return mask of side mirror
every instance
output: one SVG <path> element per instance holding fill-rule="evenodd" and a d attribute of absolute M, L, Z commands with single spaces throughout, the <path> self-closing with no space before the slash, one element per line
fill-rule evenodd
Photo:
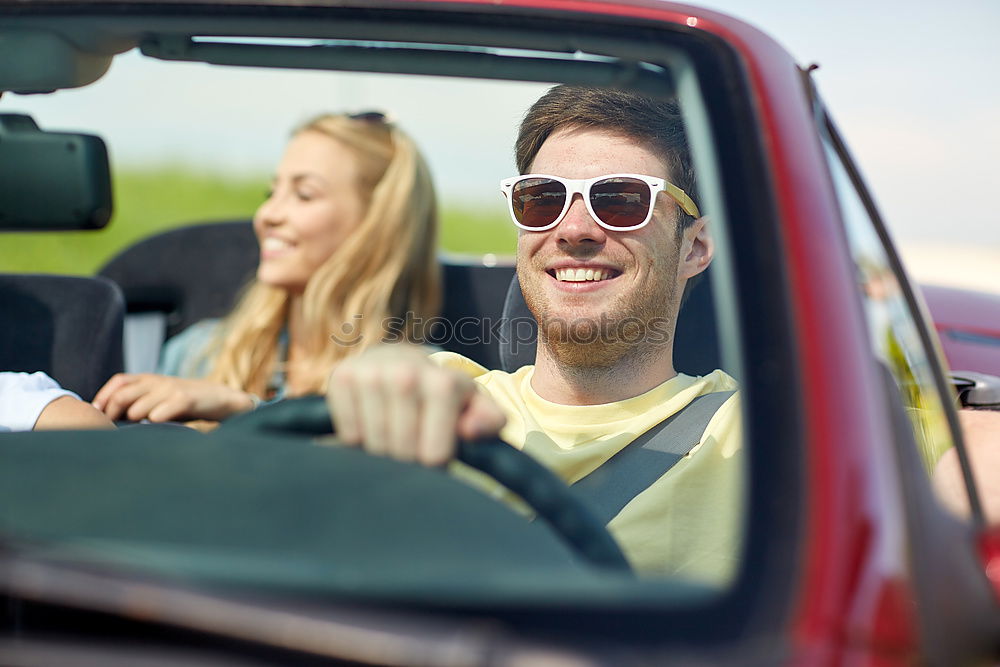
<path fill-rule="evenodd" d="M 952 371 L 950 378 L 952 384 L 956 391 L 962 406 L 970 408 L 1000 410 L 1000 377 L 988 374 L 970 371 Z"/>
<path fill-rule="evenodd" d="M 112 214 L 112 199 L 110 171 L 106 146 L 101 138 L 93 135 L 41 131 L 30 116 L 19 114 L 0 114 L 0 231 L 45 231 L 99 229 L 106 225 Z"/>

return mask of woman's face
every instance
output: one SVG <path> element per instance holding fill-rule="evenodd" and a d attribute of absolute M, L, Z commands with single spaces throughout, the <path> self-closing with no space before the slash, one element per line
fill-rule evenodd
<path fill-rule="evenodd" d="M 270 194 L 254 215 L 254 227 L 260 246 L 260 259 L 257 276 L 259 282 L 301 293 L 315 272 L 362 220 L 365 211 L 357 187 L 357 163 L 352 153 L 340 142 L 320 132 L 307 130 L 293 136 L 275 173 Z"/>

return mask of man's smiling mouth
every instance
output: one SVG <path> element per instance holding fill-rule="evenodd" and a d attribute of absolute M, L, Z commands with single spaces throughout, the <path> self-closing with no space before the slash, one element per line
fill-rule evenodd
<path fill-rule="evenodd" d="M 560 282 L 595 282 L 612 279 L 618 276 L 621 272 L 616 270 L 608 269 L 576 268 L 561 268 L 557 269 L 551 269 L 546 272 Z"/>

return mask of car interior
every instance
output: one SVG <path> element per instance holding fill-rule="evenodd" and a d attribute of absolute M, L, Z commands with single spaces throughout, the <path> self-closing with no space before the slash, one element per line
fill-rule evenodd
<path fill-rule="evenodd" d="M 227 313 L 254 272 L 259 251 L 249 219 L 186 225 L 145 238 L 117 253 L 92 277 L 39 274 L 7 274 L 0 277 L 2 306 L 22 324 L 5 332 L 11 359 L 5 361 L 5 369 L 44 370 L 87 399 L 115 372 L 154 372 L 161 344 L 195 322 Z M 427 343 L 464 355 L 485 366 L 513 371 L 534 359 L 536 325 L 525 303 L 511 262 L 463 260 L 443 257 L 444 297 L 442 313 L 430 330 Z M 720 364 L 710 281 L 704 278 L 693 282 L 684 300 L 684 316 L 677 331 L 675 347 L 679 371 L 694 374 L 708 373 Z M 525 470 L 526 462 L 516 459 L 491 465 L 521 470 L 505 484 L 520 493 L 543 518 L 550 489 L 539 496 L 539 480 L 522 487 L 518 477 L 552 477 L 543 468 Z M 81 178 L 93 178 L 89 163 L 73 163 L 74 154 L 68 150 L 22 174 L 22 178 L 44 181 L 44 174 L 60 166 Z M 74 218 L 52 212 L 45 221 L 47 228 L 76 229 L 81 224 Z M 602 528 L 595 537 L 580 537 L 580 552 L 601 550 L 592 543 L 607 539 Z M 610 559 L 615 569 L 624 561 L 613 542 L 607 549 L 612 555 L 592 558 L 594 565 Z M 479 540 L 484 556 L 508 557 L 490 541 Z M 223 430 L 246 432 L 251 419 L 236 419 Z M 548 523 L 564 526 L 565 507 L 555 507 Z M 287 413 L 303 423 L 317 418 L 291 408 Z M 560 570 L 574 558 L 556 548 Z M 510 448 L 503 446 L 485 459 L 504 458 Z M 90 184 L 94 190 L 111 189 L 110 180 Z M 160 437 L 183 440 L 175 430 L 167 429 Z M 341 559 L 348 555 L 342 543 L 335 548 Z M 450 578 L 459 577 L 453 562 L 448 565 Z M 67 525 L 63 516 L 57 522 L 70 531 L 76 516 Z M 579 528 L 558 527 L 557 532 L 580 532 Z M 45 523 L 32 516 L 33 531 Z M 398 502 L 383 493 L 378 502 Z M 496 534 L 498 541 L 512 543 L 502 532 Z M 291 429 L 308 433 L 308 428 L 297 424 Z M 489 564 L 477 562 L 475 571 Z M 290 474 L 298 474 L 299 461 Z M 546 557 L 539 562 L 550 567 Z"/>
<path fill-rule="evenodd" d="M 331 425 L 323 404 L 293 402 L 250 419 L 234 418 L 209 435 L 171 426 L 140 424 L 109 434 L 7 434 L 0 467 L 0 508 L 4 532 L 46 576 L 18 580 L 24 628 L 62 619 L 60 627 L 101 627 L 112 637 L 118 622 L 132 630 L 151 622 L 204 632 L 185 604 L 205 596 L 245 603 L 247 614 L 316 608 L 416 614 L 471 624 L 502 618 L 503 627 L 541 637 L 579 639 L 581 626 L 595 633 L 584 641 L 627 638 L 736 656 L 751 627 L 777 628 L 787 621 L 800 512 L 802 454 L 782 448 L 801 437 L 801 423 L 786 412 L 800 403 L 798 376 L 774 370 L 789 367 L 794 345 L 786 303 L 767 297 L 785 290 L 774 209 L 749 101 L 727 94 L 746 85 L 727 48 L 678 28 L 664 31 L 641 22 L 614 26 L 555 24 L 542 14 L 497 21 L 456 11 L 441 17 L 410 10 L 321 14 L 296 8 L 196 19 L 151 8 L 142 16 L 90 16 L 49 24 L 26 19 L 17 36 L 22 47 L 51 53 L 0 86 L 24 94 L 89 84 L 126 51 L 158 68 L 190 63 L 241 72 L 304 70 L 426 77 L 461 83 L 470 78 L 492 81 L 502 98 L 508 81 L 622 87 L 680 102 L 699 177 L 699 205 L 712 219 L 717 250 L 711 274 L 690 287 L 679 320 L 674 352 L 678 370 L 695 375 L 720 367 L 744 383 L 745 491 L 739 496 L 742 543 L 732 578 L 719 584 L 678 577 L 641 577 L 630 571 L 602 525 L 592 526 L 573 508 L 577 499 L 510 446 L 465 448 L 463 462 L 494 476 L 527 502 L 541 520 L 533 522 L 436 469 L 421 468 L 321 444 Z M 49 371 L 88 398 L 113 371 L 153 369 L 162 342 L 203 318 L 224 315 L 254 269 L 258 250 L 247 218 L 194 218 L 121 245 L 88 275 L 54 282 L 44 275 L 17 275 L 36 297 L 20 299 L 24 321 L 52 333 L 53 343 L 25 328 L 38 355 L 31 368 Z M 469 331 L 468 321 L 532 324 L 507 252 L 469 258 L 442 251 L 445 297 L 441 320 L 428 343 L 469 356 L 490 368 L 516 369 L 533 358 L 533 339 L 503 328 Z M 280 631 L 268 625 L 226 623 L 222 614 L 211 627 L 234 642 L 281 644 Z M 481 101 L 468 95 L 459 109 L 434 108 L 445 126 L 475 117 Z M 48 229 L 95 227 L 94 215 L 47 221 Z M 55 344 L 66 340 L 85 361 L 68 371 Z M 53 322 L 52 312 L 72 311 L 53 295 L 83 306 L 83 314 Z M 509 132 L 495 148 L 511 174 Z M 146 591 L 148 605 L 137 612 L 127 601 L 134 590 Z M 446 159 L 470 150 L 466 138 L 444 149 Z M 43 180 L 51 165 L 36 165 L 26 181 Z M 0 113 L 18 107 L 23 98 L 3 96 Z M 367 79 L 348 79 L 345 91 L 365 90 Z M 499 178 L 485 170 L 477 175 L 494 189 Z M 74 297 L 71 289 L 102 291 L 103 296 Z M 77 161 L 74 168 L 90 177 L 100 172 Z M 288 129 L 271 122 L 267 131 L 280 137 Z M 86 609 L 108 615 L 94 621 Z M 511 132 L 519 118 L 504 121 Z"/>

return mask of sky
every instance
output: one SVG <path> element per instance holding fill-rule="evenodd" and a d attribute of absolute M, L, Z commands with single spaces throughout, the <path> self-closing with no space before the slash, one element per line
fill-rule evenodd
<path fill-rule="evenodd" d="M 835 0 L 757 1 L 717 0 L 701 4 L 745 20 L 773 36 L 802 64 L 819 63 L 815 76 L 821 93 L 860 167 L 896 239 L 904 243 L 990 244 L 1000 247 L 1000 215 L 997 204 L 997 162 L 1000 156 L 1000 3 L 996 0 L 955 0 L 947 3 L 924 0 L 888 1 Z"/>
<path fill-rule="evenodd" d="M 815 76 L 820 91 L 862 170 L 897 241 L 907 244 L 961 244 L 1000 248 L 1000 221 L 996 201 L 1000 135 L 1000 0 L 976 0 L 883 2 L 854 0 L 713 0 L 696 4 L 744 19 L 775 38 L 802 64 L 819 63 Z M 0 100 L 0 110 L 32 113 L 43 128 L 87 130 L 106 137 L 115 163 L 131 165 L 170 161 L 250 173 L 270 173 L 291 128 L 319 111 L 382 108 L 391 99 L 393 114 L 428 150 L 433 171 L 446 197 L 495 197 L 497 180 L 514 172 L 510 149 L 519 117 L 544 87 L 531 84 L 472 83 L 458 89 L 446 79 L 389 77 L 373 80 L 365 75 L 223 69 L 196 64 L 151 63 L 136 53 L 119 56 L 104 79 L 86 88 L 45 96 L 13 96 Z M 185 127 L 180 133 L 157 115 L 161 110 Z M 454 123 L 456 110 L 470 122 Z"/>

